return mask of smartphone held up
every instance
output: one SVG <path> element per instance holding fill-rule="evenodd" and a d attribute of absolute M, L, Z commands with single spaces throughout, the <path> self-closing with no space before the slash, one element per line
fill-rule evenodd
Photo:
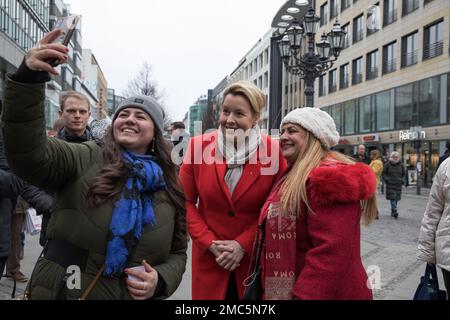
<path fill-rule="evenodd" d="M 59 37 L 52 42 L 56 44 L 61 44 L 67 47 L 78 25 L 80 20 L 80 16 L 76 15 L 69 15 L 69 16 L 58 19 L 55 25 L 54 29 L 61 29 L 61 33 Z M 55 67 L 59 65 L 61 61 L 57 59 L 52 59 L 46 62 Z"/>

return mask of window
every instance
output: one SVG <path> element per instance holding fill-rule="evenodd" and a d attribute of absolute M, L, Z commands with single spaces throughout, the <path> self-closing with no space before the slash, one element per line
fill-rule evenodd
<path fill-rule="evenodd" d="M 403 0 L 402 5 L 402 16 L 404 16 L 419 8 L 419 0 Z"/>
<path fill-rule="evenodd" d="M 444 22 L 440 21 L 430 26 L 424 28 L 424 40 L 423 59 L 427 59 L 442 55 L 443 51 L 443 23 Z"/>
<path fill-rule="evenodd" d="M 346 64 L 341 66 L 340 69 L 340 88 L 341 90 L 349 87 L 349 65 L 348 63 Z"/>
<path fill-rule="evenodd" d="M 326 76 L 323 75 L 319 77 L 319 97 L 325 96 L 326 94 L 326 90 L 324 77 Z"/>
<path fill-rule="evenodd" d="M 367 36 L 371 35 L 379 31 L 381 27 L 381 23 L 379 3 L 377 3 L 374 5 L 369 7 L 367 14 Z"/>
<path fill-rule="evenodd" d="M 402 49 L 401 66 L 404 67 L 416 64 L 418 60 L 417 58 L 418 54 L 418 33 L 417 31 L 409 35 L 402 38 Z"/>
<path fill-rule="evenodd" d="M 342 26 L 342 30 L 346 32 L 344 40 L 343 50 L 344 49 L 349 47 L 349 23 L 346 24 Z"/>
<path fill-rule="evenodd" d="M 337 91 L 337 69 L 336 69 L 329 71 L 329 93 L 332 93 Z"/>
<path fill-rule="evenodd" d="M 330 20 L 334 18 L 338 15 L 338 0 L 330 0 Z"/>
<path fill-rule="evenodd" d="M 390 91 L 385 91 L 375 95 L 376 121 L 376 127 L 377 131 L 387 130 L 391 130 L 390 123 L 390 112 L 391 96 Z"/>
<path fill-rule="evenodd" d="M 269 80 L 268 76 L 268 72 L 267 71 L 264 75 L 264 88 L 267 89 L 268 87 Z"/>
<path fill-rule="evenodd" d="M 418 115 L 419 125 L 424 127 L 428 126 L 439 125 L 440 121 L 440 105 L 441 85 L 440 76 L 426 79 L 420 81 L 418 85 L 419 88 L 418 93 Z"/>
<path fill-rule="evenodd" d="M 395 42 L 393 42 L 383 47 L 383 74 L 387 74 L 395 71 L 396 69 L 395 48 Z"/>
<path fill-rule="evenodd" d="M 397 19 L 397 0 L 384 0 L 383 20 L 384 27 L 396 21 Z"/>
<path fill-rule="evenodd" d="M 372 119 L 371 114 L 371 96 L 367 96 L 359 99 L 359 128 L 361 133 L 371 132 L 372 131 L 371 120 Z"/>
<path fill-rule="evenodd" d="M 350 6 L 350 0 L 341 0 L 341 12 L 342 12 Z"/>
<path fill-rule="evenodd" d="M 378 50 L 375 50 L 368 54 L 367 53 L 366 72 L 366 80 L 370 80 L 375 78 L 378 77 Z"/>
<path fill-rule="evenodd" d="M 354 60 L 353 59 L 352 72 L 352 84 L 354 85 L 358 84 L 362 82 L 362 57 L 359 58 Z"/>
<path fill-rule="evenodd" d="M 331 107 L 330 108 L 330 115 L 333 119 L 336 125 L 336 128 L 339 133 L 342 134 L 342 123 L 341 118 L 342 120 L 341 113 L 341 105 L 335 105 Z"/>
<path fill-rule="evenodd" d="M 355 100 L 351 100 L 346 102 L 342 104 L 342 106 L 344 110 L 344 133 L 345 135 L 354 134 L 356 131 L 356 113 Z"/>
<path fill-rule="evenodd" d="M 320 26 L 322 26 L 326 24 L 328 20 L 328 4 L 326 1 L 320 8 Z"/>
<path fill-rule="evenodd" d="M 363 23 L 363 15 L 360 15 L 360 16 L 354 19 L 353 22 L 353 43 L 355 43 L 363 39 L 363 34 L 364 30 Z"/>
<path fill-rule="evenodd" d="M 409 84 L 395 89 L 395 129 L 408 129 L 411 127 L 416 125 L 417 121 L 417 117 L 414 112 L 413 85 Z"/>

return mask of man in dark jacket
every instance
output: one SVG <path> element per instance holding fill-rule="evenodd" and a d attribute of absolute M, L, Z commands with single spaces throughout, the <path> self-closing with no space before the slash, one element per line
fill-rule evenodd
<path fill-rule="evenodd" d="M 370 159 L 367 157 L 366 152 L 366 147 L 363 145 L 359 145 L 358 148 L 357 152 L 353 157 L 356 162 L 359 162 L 364 163 L 368 165 L 370 163 Z"/>

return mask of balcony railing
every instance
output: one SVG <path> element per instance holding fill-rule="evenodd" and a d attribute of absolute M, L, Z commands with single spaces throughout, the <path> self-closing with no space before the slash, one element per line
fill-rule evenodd
<path fill-rule="evenodd" d="M 369 80 L 374 79 L 378 77 L 378 67 L 376 66 L 374 67 L 369 67 L 367 70 L 366 76 L 366 80 Z"/>
<path fill-rule="evenodd" d="M 353 43 L 355 43 L 363 39 L 364 31 L 365 30 L 361 29 L 359 30 L 355 30 L 353 33 Z"/>
<path fill-rule="evenodd" d="M 404 16 L 419 8 L 419 0 L 403 0 L 402 12 L 402 16 Z"/>
<path fill-rule="evenodd" d="M 384 61 L 383 66 L 383 74 L 387 74 L 396 71 L 396 59 L 392 59 L 390 60 Z"/>
<path fill-rule="evenodd" d="M 414 51 L 409 52 L 402 55 L 401 67 L 405 67 L 417 64 L 418 60 L 418 50 L 414 50 Z"/>
<path fill-rule="evenodd" d="M 363 74 L 361 73 L 354 73 L 353 75 L 352 84 L 355 85 L 361 83 L 363 79 Z"/>
<path fill-rule="evenodd" d="M 346 75 L 342 77 L 341 76 L 340 83 L 340 89 L 344 89 L 349 87 L 349 76 L 348 74 Z"/>
<path fill-rule="evenodd" d="M 397 19 L 397 9 L 392 10 L 387 12 L 385 12 L 383 24 L 385 26 L 386 26 L 396 21 Z"/>
<path fill-rule="evenodd" d="M 428 45 L 425 45 L 423 52 L 423 59 L 429 59 L 443 54 L 443 42 L 442 40 Z"/>

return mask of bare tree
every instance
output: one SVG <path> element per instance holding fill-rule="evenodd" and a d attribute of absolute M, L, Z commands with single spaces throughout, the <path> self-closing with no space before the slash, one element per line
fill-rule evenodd
<path fill-rule="evenodd" d="M 158 88 L 158 83 L 153 79 L 152 72 L 152 66 L 148 62 L 144 62 L 141 69 L 138 73 L 133 79 L 129 81 L 127 89 L 123 92 L 123 96 L 127 98 L 134 95 L 141 95 L 150 96 L 154 98 L 159 102 L 163 109 L 165 115 L 164 118 L 164 126 L 167 130 L 171 123 L 171 120 L 166 109 L 164 101 L 164 92 Z"/>

